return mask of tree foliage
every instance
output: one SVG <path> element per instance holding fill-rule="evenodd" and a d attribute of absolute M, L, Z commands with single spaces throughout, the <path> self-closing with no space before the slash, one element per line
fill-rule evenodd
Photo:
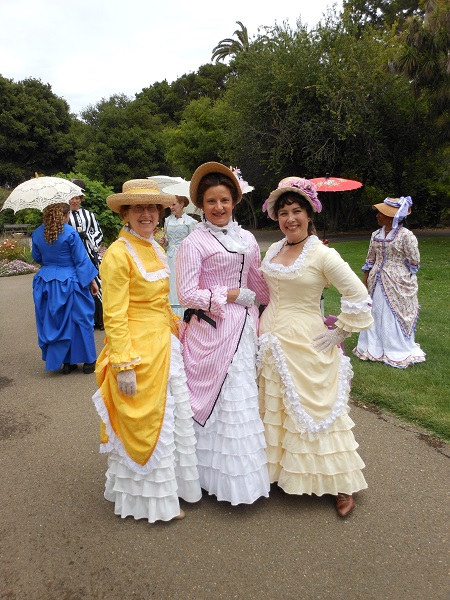
<path fill-rule="evenodd" d="M 395 71 L 408 77 L 415 97 L 424 97 L 429 104 L 430 116 L 435 119 L 435 124 L 442 140 L 450 140 L 450 15 L 448 0 L 428 0 L 425 4 L 424 14 L 411 17 L 406 21 L 398 39 L 398 54 L 390 63 Z"/>
<path fill-rule="evenodd" d="M 111 186 L 117 191 L 121 190 L 123 182 L 130 179 L 146 177 L 149 172 L 164 172 L 167 166 L 164 154 L 164 144 L 162 136 L 162 121 L 159 115 L 151 105 L 144 100 L 137 100 L 132 101 L 123 95 L 116 95 L 107 100 L 103 100 L 95 106 L 90 107 L 81 113 L 82 118 L 89 127 L 85 128 L 82 146 L 77 153 L 76 169 L 92 179 L 102 181 Z"/>
<path fill-rule="evenodd" d="M 0 184 L 30 177 L 36 170 L 42 173 L 75 171 L 86 179 L 119 191 L 125 180 L 160 173 L 189 178 L 200 162 L 215 160 L 239 166 L 255 190 L 240 206 L 239 216 L 245 222 L 269 224 L 261 215 L 261 203 L 281 178 L 290 175 L 313 177 L 328 174 L 361 180 L 364 186 L 355 192 L 323 195 L 328 227 L 337 228 L 365 227 L 372 224 L 371 205 L 389 195 L 411 194 L 415 203 L 411 223 L 434 225 L 449 218 L 450 203 L 448 163 L 449 17 L 446 0 L 369 0 L 347 0 L 342 15 L 331 9 L 314 29 L 307 29 L 299 20 L 293 29 L 286 24 L 266 27 L 251 40 L 241 20 L 232 38 L 221 40 L 213 50 L 214 64 L 201 65 L 196 72 L 185 74 L 172 82 L 160 81 L 146 87 L 132 99 L 120 94 L 87 107 L 79 119 L 69 114 L 66 102 L 52 94 L 50 86 L 32 79 L 16 84 L 0 77 Z M 109 227 L 105 208 L 103 228 Z"/>
<path fill-rule="evenodd" d="M 74 138 L 71 132 L 72 119 L 67 102 L 53 93 L 49 84 L 44 84 L 39 80 L 30 78 L 16 83 L 0 76 L 0 185 L 14 186 L 23 181 L 33 177 L 35 172 L 47 174 L 63 169 L 68 170 L 74 163 Z"/>
<path fill-rule="evenodd" d="M 244 51 L 248 51 L 250 44 L 247 27 L 246 28 L 241 21 L 235 22 L 239 25 L 240 29 L 236 29 L 233 34 L 238 39 L 226 38 L 220 41 L 213 49 L 213 53 L 210 61 L 216 61 L 216 63 L 227 58 L 234 57 L 239 53 Z"/>

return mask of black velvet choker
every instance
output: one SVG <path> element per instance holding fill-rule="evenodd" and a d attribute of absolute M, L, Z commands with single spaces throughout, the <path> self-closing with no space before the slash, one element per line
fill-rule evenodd
<path fill-rule="evenodd" d="M 286 245 L 291 246 L 297 245 L 301 243 L 306 240 L 309 236 L 309 233 L 306 237 L 301 240 L 297 242 L 290 242 L 286 241 Z"/>

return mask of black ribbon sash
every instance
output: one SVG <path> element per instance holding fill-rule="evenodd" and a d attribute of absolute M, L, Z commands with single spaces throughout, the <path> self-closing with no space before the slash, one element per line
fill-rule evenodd
<path fill-rule="evenodd" d="M 202 309 L 195 309 L 189 308 L 185 310 L 183 319 L 185 323 L 189 323 L 192 317 L 196 314 L 198 321 L 203 320 L 216 329 L 216 323 L 213 319 L 206 315 Z"/>

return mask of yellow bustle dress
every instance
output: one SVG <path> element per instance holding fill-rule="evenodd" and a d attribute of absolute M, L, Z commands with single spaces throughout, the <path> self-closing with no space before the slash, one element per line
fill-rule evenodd
<path fill-rule="evenodd" d="M 100 271 L 103 284 L 103 308 L 106 337 L 105 345 L 98 358 L 96 372 L 99 389 L 92 399 L 102 420 L 100 452 L 110 452 L 105 498 L 115 502 L 116 514 L 150 520 L 168 520 L 179 514 L 178 496 L 191 502 L 198 501 L 201 495 L 198 477 L 192 416 L 179 342 L 176 336 L 178 318 L 172 313 L 168 299 L 169 283 L 167 262 L 163 249 L 151 238 L 147 241 L 125 227 L 118 238 L 108 249 L 102 261 Z M 122 369 L 135 369 L 138 391 L 133 397 L 119 393 L 116 376 Z"/>
<path fill-rule="evenodd" d="M 275 482 L 289 494 L 325 494 L 352 493 L 367 487 L 362 471 L 364 464 L 356 451 L 358 446 L 351 430 L 354 424 L 348 414 L 348 401 L 352 371 L 349 357 L 337 346 L 326 353 L 317 351 L 313 345 L 313 338 L 326 330 L 320 310 L 320 299 L 323 288 L 329 281 L 342 294 L 341 311 L 337 321 L 338 326 L 349 332 L 358 331 L 371 327 L 372 323 L 370 298 L 364 285 L 336 251 L 323 245 L 316 236 L 311 236 L 295 263 L 289 267 L 270 262 L 281 250 L 286 240 L 282 240 L 271 246 L 267 252 L 261 268 L 270 290 L 270 301 L 260 320 L 259 383 L 260 408 L 265 426 L 270 483 Z"/>

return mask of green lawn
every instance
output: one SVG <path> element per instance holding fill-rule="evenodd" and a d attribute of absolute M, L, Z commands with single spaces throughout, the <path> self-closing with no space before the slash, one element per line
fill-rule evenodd
<path fill-rule="evenodd" d="M 417 327 L 416 340 L 427 355 L 426 362 L 415 365 L 406 369 L 397 369 L 378 363 L 362 361 L 351 355 L 351 350 L 356 344 L 356 334 L 347 340 L 345 345 L 347 354 L 352 356 L 353 369 L 355 373 L 352 388 L 352 397 L 361 402 L 375 404 L 394 413 L 410 422 L 420 425 L 446 440 L 450 440 L 450 314 L 449 316 L 450 237 L 430 237 L 419 239 L 419 247 L 421 254 L 421 267 L 418 274 L 419 288 L 420 315 Z M 356 273 L 361 274 L 360 268 L 364 263 L 368 246 L 368 241 L 330 243 L 350 265 Z M 333 287 L 325 291 L 325 314 L 339 314 L 340 296 Z"/>

